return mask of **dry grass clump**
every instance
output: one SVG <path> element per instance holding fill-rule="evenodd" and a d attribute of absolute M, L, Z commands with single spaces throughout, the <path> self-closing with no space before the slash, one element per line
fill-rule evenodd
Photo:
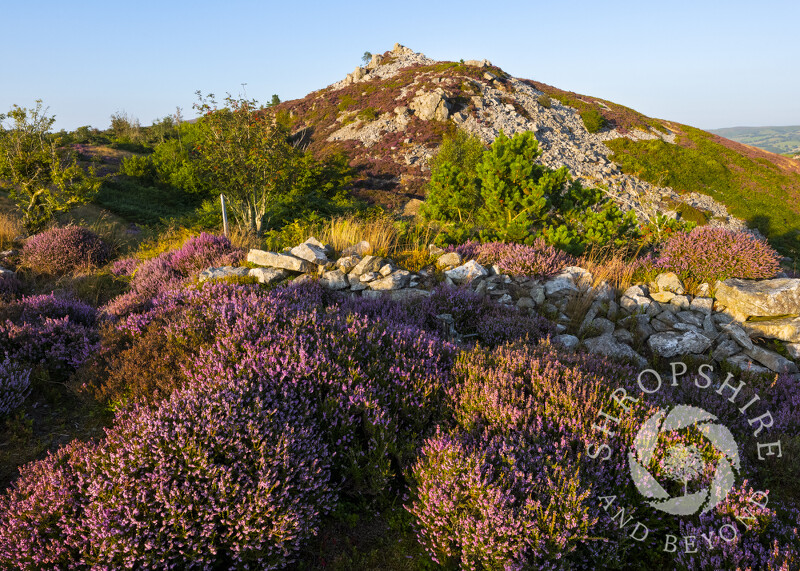
<path fill-rule="evenodd" d="M 321 229 L 319 239 L 331 245 L 335 251 L 339 252 L 352 245 L 362 241 L 368 241 L 371 247 L 368 253 L 373 255 L 388 256 L 392 254 L 397 250 L 399 235 L 392 218 L 386 215 L 367 219 L 359 218 L 354 216 L 333 218 Z"/>
<path fill-rule="evenodd" d="M 0 250 L 5 250 L 10 248 L 17 237 L 24 235 L 24 229 L 19 218 L 11 213 L 0 212 Z"/>

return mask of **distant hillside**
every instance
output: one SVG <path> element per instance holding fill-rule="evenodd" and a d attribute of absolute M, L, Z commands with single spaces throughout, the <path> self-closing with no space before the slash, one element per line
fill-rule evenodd
<path fill-rule="evenodd" d="M 800 126 L 771 126 L 769 127 L 736 127 L 711 130 L 711 133 L 745 144 L 757 147 L 777 154 L 800 154 Z"/>

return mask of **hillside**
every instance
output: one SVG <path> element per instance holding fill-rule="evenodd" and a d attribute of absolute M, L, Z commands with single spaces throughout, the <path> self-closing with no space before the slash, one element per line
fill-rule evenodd
<path fill-rule="evenodd" d="M 532 130 L 544 152 L 538 160 L 549 167 L 565 166 L 587 186 L 603 186 L 626 209 L 634 209 L 641 218 L 651 218 L 657 212 L 686 217 L 699 222 L 740 229 L 747 225 L 764 233 L 783 253 L 795 257 L 800 251 L 800 225 L 796 222 L 800 209 L 800 165 L 790 159 L 755 149 L 673 122 L 651 118 L 613 102 L 569 92 L 532 80 L 512 77 L 488 61 L 437 62 L 398 44 L 389 52 L 374 55 L 369 64 L 357 68 L 342 80 L 301 99 L 284 102 L 278 107 L 292 116 L 296 132 L 318 156 L 344 150 L 359 173 L 354 190 L 359 196 L 391 208 L 399 208 L 412 199 L 424 199 L 424 187 L 429 175 L 428 163 L 446 132 L 461 128 L 489 143 L 502 131 L 508 135 Z"/>
<path fill-rule="evenodd" d="M 710 130 L 711 133 L 745 144 L 778 154 L 800 154 L 800 126 L 769 126 L 765 127 L 734 127 Z"/>

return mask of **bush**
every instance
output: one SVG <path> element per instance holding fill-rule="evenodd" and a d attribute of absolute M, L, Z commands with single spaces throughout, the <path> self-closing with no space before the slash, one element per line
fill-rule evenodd
<path fill-rule="evenodd" d="M 551 99 L 547 94 L 543 93 L 537 97 L 537 101 L 542 107 L 550 109 L 552 105 L 552 103 Z"/>
<path fill-rule="evenodd" d="M 14 274 L 0 273 L 0 301 L 9 301 L 18 295 L 21 289 L 22 284 Z"/>
<path fill-rule="evenodd" d="M 21 366 L 11 361 L 6 353 L 4 360 L 0 361 L 0 417 L 12 412 L 22 404 L 27 396 L 30 384 L 30 369 Z"/>
<path fill-rule="evenodd" d="M 477 248 L 475 256 L 478 262 L 484 265 L 497 265 L 503 272 L 511 275 L 528 276 L 540 279 L 545 279 L 560 272 L 566 266 L 572 265 L 576 262 L 573 257 L 547 244 L 544 239 L 538 238 L 529 246 L 518 244 L 507 244 L 500 242 L 493 242 L 482 244 Z"/>
<path fill-rule="evenodd" d="M 655 266 L 665 271 L 673 271 L 683 279 L 709 283 L 713 286 L 716 281 L 731 278 L 759 279 L 772 277 L 780 270 L 779 255 L 764 239 L 759 239 L 748 233 L 704 226 L 693 229 L 690 233 L 678 233 L 665 241 Z"/>
<path fill-rule="evenodd" d="M 581 112 L 580 115 L 586 128 L 589 133 L 596 133 L 606 126 L 606 120 L 598 110 L 594 108 L 590 108 Z"/>
<path fill-rule="evenodd" d="M 85 303 L 66 297 L 50 295 L 24 297 L 0 309 L 0 342 L 12 359 L 34 365 L 44 365 L 52 372 L 58 371 L 68 373 L 83 364 L 96 349 L 98 345 L 98 335 L 96 326 L 97 314 L 96 310 Z"/>
<path fill-rule="evenodd" d="M 165 568 L 206 569 L 215 566 L 228 569 L 275 569 L 284 567 L 304 540 L 314 533 L 321 516 L 331 508 L 334 498 L 328 467 L 330 455 L 304 418 L 299 418 L 291 402 L 262 391 L 260 386 L 228 384 L 224 389 L 209 392 L 208 387 L 180 392 L 154 409 L 137 409 L 118 420 L 100 445 L 71 444 L 54 455 L 25 467 L 17 484 L 0 499 L 5 524 L 0 532 L 0 559 L 4 566 L 32 568 Z"/>
<path fill-rule="evenodd" d="M 67 226 L 49 229 L 28 239 L 23 248 L 21 257 L 24 264 L 41 272 L 55 274 L 64 274 L 77 270 L 83 270 L 104 265 L 110 258 L 110 249 L 99 236 L 85 228 L 77 226 Z"/>

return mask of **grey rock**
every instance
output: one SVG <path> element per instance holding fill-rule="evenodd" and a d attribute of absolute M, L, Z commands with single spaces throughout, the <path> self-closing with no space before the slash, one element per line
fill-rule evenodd
<path fill-rule="evenodd" d="M 726 311 L 738 321 L 742 321 L 752 316 L 761 317 L 794 315 L 800 315 L 800 279 L 781 278 L 766 280 L 749 280 L 733 278 L 716 283 L 716 300 L 726 307 Z"/>
<path fill-rule="evenodd" d="M 376 280 L 382 277 L 378 272 L 371 271 L 363 274 L 358 279 L 363 283 L 368 283 Z M 353 275 L 355 274 L 350 274 Z"/>
<path fill-rule="evenodd" d="M 444 96 L 441 91 L 433 91 L 424 93 L 414 98 L 409 105 L 410 109 L 414 111 L 417 117 L 423 121 L 434 120 L 444 121 L 448 118 L 451 105 Z"/>
<path fill-rule="evenodd" d="M 704 282 L 697 287 L 696 294 L 699 297 L 710 297 L 711 292 L 711 288 L 709 284 Z"/>
<path fill-rule="evenodd" d="M 659 291 L 661 292 L 652 293 L 650 296 L 652 299 L 661 303 L 667 303 L 677 295 L 670 291 Z"/>
<path fill-rule="evenodd" d="M 695 297 L 690 304 L 690 309 L 697 312 L 707 314 L 711 314 L 712 312 L 714 301 L 712 298 L 706 297 Z"/>
<path fill-rule="evenodd" d="M 794 362 L 783 357 L 777 353 L 754 345 L 753 349 L 745 351 L 745 354 L 752 358 L 776 373 L 798 373 L 798 367 Z"/>
<path fill-rule="evenodd" d="M 629 288 L 620 300 L 620 305 L 623 309 L 632 314 L 641 313 L 645 312 L 653 302 L 650 298 L 644 295 L 634 296 L 627 294 Z"/>
<path fill-rule="evenodd" d="M 553 341 L 563 346 L 568 349 L 575 349 L 579 345 L 580 341 L 576 336 L 567 334 L 562 334 L 554 337 Z"/>
<path fill-rule="evenodd" d="M 211 267 L 199 273 L 198 279 L 201 283 L 208 280 L 223 279 L 235 276 L 241 276 L 239 277 L 247 276 L 249 272 L 249 268 L 240 267 L 225 266 L 221 267 Z"/>
<path fill-rule="evenodd" d="M 731 339 L 729 339 L 717 345 L 717 346 L 712 353 L 712 358 L 717 361 L 722 361 L 740 352 L 741 349 L 738 343 L 737 343 Z"/>
<path fill-rule="evenodd" d="M 461 255 L 456 252 L 451 252 L 441 255 L 436 261 L 436 266 L 442 269 L 449 267 L 455 267 L 461 265 L 462 261 Z"/>
<path fill-rule="evenodd" d="M 352 255 L 339 258 L 335 263 L 335 267 L 339 269 L 346 274 L 350 272 L 361 261 L 361 257 L 356 255 Z"/>
<path fill-rule="evenodd" d="M 800 343 L 785 343 L 785 347 L 787 351 L 792 358 L 796 360 L 800 359 Z"/>
<path fill-rule="evenodd" d="M 317 265 L 305 260 L 289 255 L 270 252 L 255 249 L 251 249 L 248 254 L 247 261 L 257 265 L 278 268 L 296 272 L 306 273 L 317 271 Z"/>
<path fill-rule="evenodd" d="M 487 276 L 488 272 L 486 268 L 479 264 L 474 260 L 470 260 L 469 262 L 453 269 L 445 271 L 445 275 L 458 284 L 467 283 L 480 276 Z"/>
<path fill-rule="evenodd" d="M 733 322 L 727 324 L 721 325 L 721 329 L 725 332 L 742 347 L 746 350 L 751 350 L 754 346 L 748 334 L 740 326 Z"/>
<path fill-rule="evenodd" d="M 699 316 L 694 313 L 690 311 L 679 311 L 676 315 L 683 323 L 687 323 L 693 325 L 697 327 L 702 327 L 704 321 Z"/>
<path fill-rule="evenodd" d="M 368 287 L 365 283 L 361 282 L 359 276 L 355 276 L 351 274 L 347 276 L 351 291 L 361 291 L 367 289 Z"/>
<path fill-rule="evenodd" d="M 377 256 L 365 255 L 361 260 L 350 272 L 351 275 L 360 276 L 366 273 L 373 272 L 377 272 L 385 263 L 384 258 Z"/>
<path fill-rule="evenodd" d="M 655 282 L 660 291 L 668 291 L 679 295 L 685 293 L 684 285 L 678 276 L 673 272 L 667 272 L 656 275 Z"/>
<path fill-rule="evenodd" d="M 531 287 L 530 292 L 530 296 L 536 304 L 537 306 L 543 304 L 546 298 L 545 295 L 545 285 L 538 284 Z"/>
<path fill-rule="evenodd" d="M 567 329 L 566 325 L 559 323 L 557 324 L 556 325 L 556 330 L 557 334 L 563 334 Z"/>
<path fill-rule="evenodd" d="M 559 295 L 568 295 L 579 290 L 578 289 L 570 276 L 557 276 L 547 280 L 544 284 L 544 288 L 546 297 L 551 297 Z"/>
<path fill-rule="evenodd" d="M 625 329 L 616 329 L 613 333 L 614 338 L 618 341 L 622 343 L 629 344 L 629 345 L 633 344 L 634 340 L 633 334 L 629 331 Z"/>
<path fill-rule="evenodd" d="M 612 321 L 616 319 L 618 315 L 619 310 L 619 306 L 614 300 L 610 300 L 608 304 L 608 309 L 606 314 L 608 319 L 612 320 Z"/>
<path fill-rule="evenodd" d="M 393 272 L 393 268 L 391 264 L 387 263 L 388 264 L 384 264 L 380 269 L 379 272 L 381 276 L 386 277 L 392 273 Z"/>
<path fill-rule="evenodd" d="M 513 304 L 513 299 L 508 293 L 504 293 L 497 301 L 499 303 L 505 305 L 509 305 Z"/>
<path fill-rule="evenodd" d="M 705 352 L 711 345 L 711 341 L 705 336 L 695 331 L 688 331 L 683 333 L 673 332 L 669 332 L 657 333 L 649 337 L 647 343 L 653 353 L 662 357 L 672 357 L 680 355 L 695 354 L 699 354 Z"/>
<path fill-rule="evenodd" d="M 678 322 L 680 323 L 675 324 L 673 328 L 675 331 L 684 332 L 689 331 L 693 331 L 703 333 L 701 328 L 693 324 L 682 322 Z"/>
<path fill-rule="evenodd" d="M 307 239 L 304 243 L 314 246 L 322 250 L 327 257 L 329 258 L 334 254 L 334 250 L 332 246 L 328 244 L 324 244 L 312 236 Z"/>
<path fill-rule="evenodd" d="M 259 283 L 270 285 L 277 283 L 284 280 L 290 275 L 288 271 L 282 269 L 270 268 L 253 268 L 249 270 L 249 275 L 258 279 Z"/>
<path fill-rule="evenodd" d="M 319 266 L 323 266 L 328 263 L 328 259 L 323 249 L 313 244 L 303 243 L 291 249 L 290 254 L 301 259 L 306 260 Z"/>
<path fill-rule="evenodd" d="M 628 345 L 620 342 L 610 334 L 605 334 L 601 336 L 584 340 L 584 345 L 589 352 L 603 355 L 614 358 L 632 360 L 639 366 L 645 366 L 647 362 L 642 356 L 637 353 Z"/>
<path fill-rule="evenodd" d="M 645 291 L 641 286 L 635 285 L 631 286 L 624 291 L 622 295 L 624 297 L 643 297 L 647 295 Z"/>
<path fill-rule="evenodd" d="M 521 309 L 531 309 L 537 307 L 533 299 L 529 297 L 520 297 L 517 302 L 516 306 Z"/>
<path fill-rule="evenodd" d="M 647 340 L 654 332 L 649 319 L 643 315 L 637 315 L 635 317 L 633 334 L 638 341 L 643 342 Z"/>
<path fill-rule="evenodd" d="M 710 314 L 704 317 L 703 322 L 703 332 L 708 336 L 712 338 L 716 338 L 719 333 Z"/>
<path fill-rule="evenodd" d="M 712 318 L 716 324 L 721 325 L 730 323 L 734 321 L 733 317 L 724 313 L 713 313 Z"/>
<path fill-rule="evenodd" d="M 663 311 L 656 316 L 651 323 L 652 326 L 655 322 L 660 322 L 665 324 L 670 327 L 674 326 L 674 325 L 680 321 L 677 315 L 669 311 Z"/>
<path fill-rule="evenodd" d="M 671 299 L 669 303 L 679 309 L 690 309 L 690 302 L 687 296 L 681 295 L 677 295 Z"/>
<path fill-rule="evenodd" d="M 395 301 L 407 301 L 424 298 L 431 296 L 429 291 L 418 289 L 400 289 L 398 290 L 366 290 L 362 292 L 362 297 L 369 298 L 373 298 L 389 299 Z"/>
<path fill-rule="evenodd" d="M 332 290 L 340 290 L 348 288 L 350 284 L 345 273 L 338 269 L 326 272 L 321 277 L 320 281 L 324 286 Z"/>
<path fill-rule="evenodd" d="M 659 320 L 655 319 L 649 322 L 654 331 L 658 332 L 662 332 L 669 331 L 673 329 L 675 324 L 667 324 Z"/>
<path fill-rule="evenodd" d="M 747 371 L 755 373 L 768 373 L 772 371 L 770 369 L 754 363 L 752 359 L 747 357 L 745 354 L 738 354 L 725 359 L 730 363 L 738 367 L 744 371 Z"/>
<path fill-rule="evenodd" d="M 590 327 L 594 330 L 598 332 L 602 335 L 613 334 L 615 327 L 614 323 L 605 318 L 599 317 L 592 321 Z"/>
<path fill-rule="evenodd" d="M 406 286 L 409 280 L 410 272 L 403 270 L 399 270 L 386 277 L 368 283 L 369 288 L 373 290 L 397 290 Z"/>

